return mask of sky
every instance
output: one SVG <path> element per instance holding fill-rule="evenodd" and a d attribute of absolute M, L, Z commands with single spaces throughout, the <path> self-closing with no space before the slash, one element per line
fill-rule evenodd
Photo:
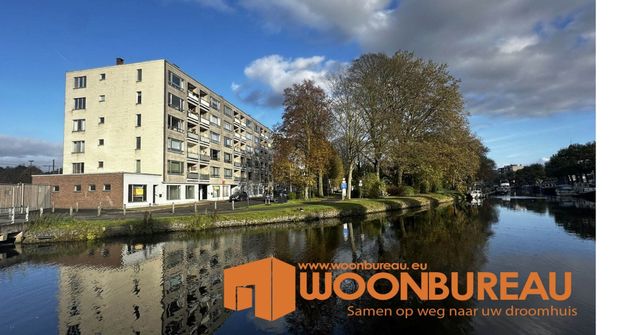
<path fill-rule="evenodd" d="M 269 127 L 279 122 L 282 112 L 282 90 L 308 77 L 324 87 L 328 76 L 366 52 L 393 53 L 398 50 L 409 50 L 419 57 L 447 64 L 449 72 L 460 80 L 472 129 L 490 150 L 489 155 L 497 165 L 543 163 L 562 147 L 595 140 L 595 1 L 539 0 L 430 0 L 400 1 L 378 0 L 239 0 L 145 0 L 39 1 L 23 0 L 4 3 L 0 17 L 0 167 L 27 164 L 31 160 L 46 171 L 54 158 L 58 164 L 62 161 L 64 73 L 71 70 L 113 65 L 116 57 L 123 57 L 127 63 L 158 59 L 167 59 Z"/>

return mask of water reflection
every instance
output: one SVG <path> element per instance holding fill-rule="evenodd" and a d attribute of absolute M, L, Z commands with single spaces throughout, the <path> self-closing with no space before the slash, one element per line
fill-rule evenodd
<path fill-rule="evenodd" d="M 496 332 L 511 323 L 511 330 L 540 329 L 553 329 L 561 333 L 584 333 L 594 328 L 594 251 L 595 225 L 594 212 L 582 204 L 569 205 L 564 202 L 551 202 L 544 199 L 490 199 L 478 204 L 457 204 L 423 212 L 373 216 L 364 220 L 330 221 L 309 224 L 221 230 L 212 232 L 179 234 L 148 239 L 115 241 L 93 244 L 82 243 L 42 246 L 25 246 L 1 262 L 0 284 L 12 279 L 2 273 L 12 273 L 20 262 L 28 269 L 38 264 L 53 264 L 58 270 L 58 306 L 37 306 L 58 313 L 58 332 L 62 334 L 128 333 L 133 334 L 267 333 L 274 332 L 309 333 L 345 333 L 409 331 L 415 329 L 423 333 L 463 334 Z M 449 299 L 438 302 L 411 300 L 372 301 L 366 294 L 356 301 L 343 301 L 334 297 L 321 301 L 307 301 L 298 298 L 296 312 L 274 322 L 255 319 L 251 310 L 232 312 L 223 309 L 223 268 L 270 256 L 292 264 L 300 262 L 425 262 L 429 271 L 451 272 L 486 271 L 518 271 L 523 273 L 545 269 L 546 264 L 520 263 L 519 256 L 542 249 L 551 263 L 559 264 L 571 260 L 583 276 L 578 275 L 576 289 L 585 291 L 569 303 L 582 309 L 577 321 L 585 327 L 580 328 L 542 319 L 521 319 L 509 321 L 499 318 L 482 321 L 472 317 L 421 318 L 381 317 L 356 318 L 347 316 L 347 307 L 422 307 L 466 308 L 480 306 L 475 300 L 461 302 Z M 530 231 L 515 230 L 521 219 L 540 226 L 556 226 L 565 229 L 551 232 L 564 245 L 576 245 L 582 248 L 573 255 L 555 244 L 524 243 Z M 0 323 L 0 333 L 25 311 L 2 311 L 4 318 Z M 376 287 L 380 293 L 390 289 L 385 281 L 380 281 Z M 369 278 L 374 271 L 357 271 L 362 277 Z M 346 283 L 344 290 L 355 290 L 351 283 Z M 413 277 L 419 281 L 419 273 L 413 272 Z M 511 232 L 510 238 L 505 239 L 506 230 Z M 23 301 L 34 306 L 37 301 Z"/>

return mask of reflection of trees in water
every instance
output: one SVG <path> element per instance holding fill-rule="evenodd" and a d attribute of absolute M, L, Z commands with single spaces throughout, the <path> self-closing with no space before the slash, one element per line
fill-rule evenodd
<path fill-rule="evenodd" d="M 343 244 L 353 248 L 354 262 L 380 262 L 427 263 L 429 267 L 427 271 L 436 271 L 443 272 L 450 276 L 450 272 L 459 272 L 478 271 L 485 261 L 484 250 L 486 242 L 491 234 L 489 225 L 498 220 L 498 211 L 488 204 L 477 208 L 460 209 L 456 205 L 416 214 L 374 220 L 353 225 L 355 244 L 349 240 Z M 470 317 L 446 317 L 442 319 L 431 317 L 413 317 L 406 319 L 395 315 L 384 317 L 347 317 L 347 307 L 351 305 L 357 308 L 392 308 L 393 312 L 398 308 L 438 307 L 449 308 L 466 308 L 474 306 L 472 301 L 460 302 L 449 299 L 437 302 L 429 301 L 422 302 L 412 293 L 408 301 L 402 301 L 397 298 L 387 301 L 375 301 L 366 294 L 356 301 L 344 301 L 332 298 L 323 302 L 298 300 L 298 311 L 287 319 L 291 332 L 300 333 L 327 333 L 337 329 L 350 333 L 390 333 L 400 331 L 409 332 L 413 329 L 426 333 L 457 333 L 462 334 L 471 332 Z M 381 279 L 375 286 L 378 292 L 387 293 L 391 287 L 387 281 Z M 359 275 L 368 280 L 376 271 L 361 270 L 356 271 Z M 410 272 L 415 281 L 420 281 L 420 272 Z M 334 232 L 343 233 L 341 227 L 335 227 Z M 346 291 L 353 292 L 355 287 L 344 287 Z M 398 278 L 399 272 L 389 270 Z M 317 245 L 316 248 L 326 248 L 326 245 Z M 335 276 L 342 272 L 334 272 Z"/>
<path fill-rule="evenodd" d="M 498 199 L 490 199 L 489 202 L 514 210 L 526 209 L 526 210 L 542 214 L 547 213 L 553 217 L 556 224 L 564 228 L 565 231 L 578 236 L 584 239 L 595 239 L 595 232 L 596 228 L 594 203 L 578 198 L 563 198 L 561 199 L 551 198 L 549 199 L 512 199 L 509 201 L 501 201 Z"/>

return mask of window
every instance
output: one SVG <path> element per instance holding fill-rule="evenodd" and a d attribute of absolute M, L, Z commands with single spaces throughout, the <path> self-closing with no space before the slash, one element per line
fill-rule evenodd
<path fill-rule="evenodd" d="M 212 160 L 219 160 L 219 155 L 220 151 L 219 150 L 211 149 L 210 150 L 210 155 Z"/>
<path fill-rule="evenodd" d="M 185 198 L 188 199 L 194 199 L 195 197 L 195 186 L 193 185 L 186 185 L 185 194 Z"/>
<path fill-rule="evenodd" d="M 168 138 L 168 148 L 170 151 L 183 152 L 184 148 L 183 147 L 183 141 L 172 138 Z"/>
<path fill-rule="evenodd" d="M 183 163 L 179 161 L 168 160 L 168 174 L 177 175 L 182 175 L 183 173 Z"/>
<path fill-rule="evenodd" d="M 230 106 L 225 105 L 224 108 L 224 114 L 228 116 L 233 116 L 233 111 Z"/>
<path fill-rule="evenodd" d="M 80 97 L 78 98 L 74 98 L 74 110 L 81 110 L 86 108 L 86 98 L 84 97 Z"/>
<path fill-rule="evenodd" d="M 246 133 L 245 137 L 247 138 L 245 139 L 252 141 L 253 139 L 253 138 L 252 134 L 248 133 Z"/>
<path fill-rule="evenodd" d="M 219 143 L 220 141 L 220 135 L 214 132 L 212 132 L 210 133 L 211 141 L 214 143 Z"/>
<path fill-rule="evenodd" d="M 180 198 L 180 186 L 178 185 L 167 185 L 167 200 L 179 200 Z"/>
<path fill-rule="evenodd" d="M 74 192 L 81 192 L 81 184 L 77 184 L 75 185 L 74 186 Z"/>
<path fill-rule="evenodd" d="M 220 175 L 220 168 L 218 167 L 211 167 L 211 177 L 214 178 L 218 178 Z"/>
<path fill-rule="evenodd" d="M 72 163 L 72 168 L 73 174 L 80 174 L 84 173 L 84 163 L 82 162 L 78 163 Z"/>
<path fill-rule="evenodd" d="M 72 153 L 84 153 L 85 143 L 85 141 L 73 141 L 73 149 Z"/>
<path fill-rule="evenodd" d="M 224 153 L 223 158 L 224 156 L 224 162 L 227 163 L 231 163 L 232 161 L 232 157 L 230 153 Z"/>
<path fill-rule="evenodd" d="M 128 187 L 128 202 L 145 202 L 146 200 L 146 189 L 147 185 L 143 185 L 129 184 Z"/>
<path fill-rule="evenodd" d="M 103 191 L 107 192 L 111 191 L 111 184 L 104 184 L 103 187 Z"/>
<path fill-rule="evenodd" d="M 137 91 L 136 94 L 136 104 L 141 104 L 142 102 L 142 93 L 141 91 Z"/>
<path fill-rule="evenodd" d="M 74 77 L 74 87 L 75 89 L 84 88 L 86 87 L 86 83 L 87 79 L 86 76 L 81 76 L 79 77 Z"/>
<path fill-rule="evenodd" d="M 141 160 L 136 160 L 135 165 L 136 163 L 135 169 L 136 167 L 136 173 L 141 173 Z"/>
<path fill-rule="evenodd" d="M 52 192 L 59 192 L 60 190 L 60 189 L 59 185 L 53 185 L 52 188 Z"/>
<path fill-rule="evenodd" d="M 233 130 L 232 128 L 232 124 L 226 121 L 224 121 L 224 126 L 223 126 L 225 130 L 231 131 Z"/>
<path fill-rule="evenodd" d="M 135 149 L 137 150 L 141 149 L 141 137 L 136 137 L 136 144 Z"/>
<path fill-rule="evenodd" d="M 210 115 L 210 120 L 211 124 L 218 126 L 220 126 L 220 120 L 217 116 L 213 115 Z"/>
<path fill-rule="evenodd" d="M 251 127 L 252 123 L 253 122 L 249 119 L 247 119 L 246 122 L 246 126 Z"/>
<path fill-rule="evenodd" d="M 94 184 L 89 184 L 88 188 L 88 192 L 89 191 L 91 192 L 96 191 L 96 185 Z"/>
<path fill-rule="evenodd" d="M 173 94 L 169 93 L 168 105 L 173 108 L 178 109 L 176 110 L 182 111 L 183 109 L 183 100 Z"/>
<path fill-rule="evenodd" d="M 216 99 L 212 98 L 211 101 L 211 107 L 217 110 L 221 109 L 220 108 L 220 101 Z"/>
<path fill-rule="evenodd" d="M 168 118 L 168 129 L 175 130 L 175 131 L 183 133 L 184 131 L 184 121 L 180 119 L 169 115 Z"/>
<path fill-rule="evenodd" d="M 141 127 L 141 114 L 136 114 L 136 127 Z"/>
<path fill-rule="evenodd" d="M 104 139 L 99 139 L 98 141 L 98 145 L 101 146 L 105 145 L 104 144 Z"/>
<path fill-rule="evenodd" d="M 233 146 L 232 145 L 232 139 L 227 137 L 224 137 L 224 146 L 229 147 Z"/>
<path fill-rule="evenodd" d="M 232 178 L 232 169 L 228 169 L 226 167 L 224 170 L 224 177 L 227 178 Z"/>
<path fill-rule="evenodd" d="M 183 84 L 184 82 L 182 78 L 171 71 L 169 71 L 169 77 L 168 79 L 170 84 L 175 87 L 181 90 L 183 89 Z"/>
<path fill-rule="evenodd" d="M 103 168 L 104 166 L 104 162 L 102 161 L 98 161 L 98 168 Z"/>
<path fill-rule="evenodd" d="M 101 124 L 104 124 L 105 122 L 105 117 L 99 117 L 99 122 L 97 123 Z"/>
<path fill-rule="evenodd" d="M 142 69 L 137 69 L 137 77 L 136 81 L 139 82 L 143 81 L 142 80 Z"/>
<path fill-rule="evenodd" d="M 99 80 L 102 81 L 106 79 L 106 75 L 105 73 L 101 73 L 99 76 Z"/>
<path fill-rule="evenodd" d="M 105 95 L 99 95 L 99 102 L 105 102 Z"/>

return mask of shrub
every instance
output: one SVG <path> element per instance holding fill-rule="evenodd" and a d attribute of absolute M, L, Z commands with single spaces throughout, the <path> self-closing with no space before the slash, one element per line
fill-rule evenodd
<path fill-rule="evenodd" d="M 404 185 L 400 186 L 391 185 L 387 187 L 386 191 L 388 195 L 395 196 L 413 196 L 416 194 L 416 190 L 411 186 Z"/>
<path fill-rule="evenodd" d="M 419 191 L 420 189 L 420 193 L 428 193 L 431 187 L 430 182 L 426 180 L 422 180 L 424 181 L 421 181 Z"/>
<path fill-rule="evenodd" d="M 288 200 L 296 200 L 297 198 L 297 193 L 293 192 L 289 192 L 288 195 Z"/>
<path fill-rule="evenodd" d="M 363 185 L 361 189 L 363 197 L 374 198 L 378 198 L 383 197 L 386 193 L 386 186 L 384 182 L 379 179 L 375 173 L 367 173 L 362 179 Z"/>

